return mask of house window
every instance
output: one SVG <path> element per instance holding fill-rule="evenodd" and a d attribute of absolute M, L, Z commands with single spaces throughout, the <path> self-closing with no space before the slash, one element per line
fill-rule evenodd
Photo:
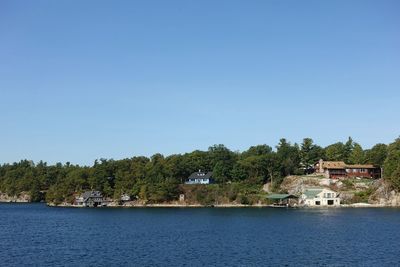
<path fill-rule="evenodd" d="M 333 205 L 334 203 L 334 201 L 332 200 L 328 200 L 327 203 L 329 205 Z"/>
<path fill-rule="evenodd" d="M 315 205 L 320 205 L 320 201 L 315 201 Z"/>

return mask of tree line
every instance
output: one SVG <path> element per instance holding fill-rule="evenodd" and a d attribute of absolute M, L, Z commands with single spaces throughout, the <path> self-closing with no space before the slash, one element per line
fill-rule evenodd
<path fill-rule="evenodd" d="M 105 196 L 117 198 L 124 192 L 139 198 L 156 202 L 176 199 L 179 193 L 179 187 L 190 174 L 198 170 L 212 171 L 216 182 L 221 185 L 234 183 L 246 186 L 251 185 L 260 185 L 272 180 L 277 187 L 286 175 L 299 175 L 309 173 L 316 162 L 320 159 L 336 161 L 343 161 L 349 164 L 362 164 L 366 163 L 383 166 L 384 176 L 396 189 L 400 189 L 400 137 L 389 145 L 383 144 L 377 144 L 369 149 L 364 149 L 350 137 L 346 142 L 338 142 L 325 147 L 315 144 L 311 138 L 304 138 L 302 144 L 290 143 L 285 139 L 281 139 L 274 149 L 266 144 L 254 146 L 243 152 L 232 151 L 223 145 L 213 145 L 206 151 L 197 150 L 189 153 L 166 156 L 156 154 L 150 157 L 138 156 L 121 160 L 105 159 L 95 160 L 93 166 L 81 166 L 68 163 L 51 165 L 41 161 L 36 164 L 26 159 L 14 164 L 5 163 L 0 166 L 0 191 L 9 195 L 16 195 L 22 192 L 28 192 L 34 202 L 43 199 L 46 192 L 46 201 L 59 202 L 71 199 L 74 193 L 90 189 L 102 191 Z"/>

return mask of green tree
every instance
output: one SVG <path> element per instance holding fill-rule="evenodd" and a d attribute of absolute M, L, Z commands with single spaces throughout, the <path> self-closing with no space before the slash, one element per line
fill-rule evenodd
<path fill-rule="evenodd" d="M 164 156 L 158 153 L 152 156 L 150 161 L 146 164 L 146 180 L 151 183 L 160 183 L 164 182 L 168 175 Z"/>
<path fill-rule="evenodd" d="M 211 163 L 210 155 L 209 151 L 201 151 L 197 150 L 190 153 L 188 153 L 184 154 L 182 160 L 183 160 L 183 164 L 185 167 L 185 171 L 187 172 L 186 176 L 195 171 L 201 170 L 206 171 L 211 171 L 214 167 Z"/>
<path fill-rule="evenodd" d="M 365 151 L 365 163 L 367 163 L 379 166 L 383 166 L 385 160 L 387 155 L 387 145 L 383 144 L 376 144 L 370 149 Z"/>
<path fill-rule="evenodd" d="M 361 146 L 357 143 L 353 143 L 353 148 L 348 158 L 348 159 L 347 163 L 354 164 L 362 164 L 365 160 L 365 155 L 364 151 Z"/>
<path fill-rule="evenodd" d="M 33 179 L 29 192 L 30 196 L 32 202 L 38 202 L 42 200 L 43 200 L 43 196 L 40 190 L 40 183 L 38 179 L 36 178 L 37 179 Z"/>
<path fill-rule="evenodd" d="M 349 137 L 347 142 L 344 145 L 344 152 L 343 159 L 346 163 L 349 162 L 350 158 L 350 156 L 354 148 L 355 144 L 355 143 L 351 137 Z"/>
<path fill-rule="evenodd" d="M 392 184 L 398 191 L 400 188 L 400 138 L 397 138 L 395 141 L 388 146 L 387 155 L 387 157 L 384 163 L 384 178 L 392 183 Z"/>
<path fill-rule="evenodd" d="M 257 184 L 261 183 L 267 180 L 268 176 L 268 172 L 266 163 L 264 155 L 259 156 L 250 156 L 242 159 L 238 161 L 233 169 L 233 174 L 236 176 L 237 180 L 246 180 L 247 182 L 251 182 Z"/>
<path fill-rule="evenodd" d="M 278 145 L 277 146 L 277 155 L 279 162 L 281 174 L 282 178 L 288 175 L 296 174 L 299 172 L 300 166 L 300 153 L 299 148 L 297 144 L 291 145 L 285 138 L 281 139 Z"/>
<path fill-rule="evenodd" d="M 223 145 L 218 145 L 210 146 L 208 151 L 211 163 L 213 167 L 213 171 L 214 177 L 217 182 L 223 183 L 231 179 L 232 170 L 234 165 L 236 161 L 236 155 L 231 151 Z"/>
<path fill-rule="evenodd" d="M 254 156 L 258 156 L 267 155 L 272 153 L 272 148 L 269 146 L 264 144 L 264 145 L 251 146 L 248 150 L 243 152 L 241 156 L 244 157 Z"/>
<path fill-rule="evenodd" d="M 301 163 L 300 165 L 302 166 L 306 173 L 310 172 L 316 162 L 320 159 L 324 157 L 324 150 L 319 146 L 314 144 L 312 139 L 310 138 L 304 138 L 302 143 L 300 147 L 300 155 Z"/>
<path fill-rule="evenodd" d="M 325 150 L 325 154 L 326 160 L 335 161 L 345 161 L 346 159 L 345 145 L 341 142 L 337 142 L 328 146 L 323 150 Z"/>

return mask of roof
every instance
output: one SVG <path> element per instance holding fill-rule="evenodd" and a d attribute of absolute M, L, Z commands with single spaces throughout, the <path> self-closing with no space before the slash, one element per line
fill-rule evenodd
<path fill-rule="evenodd" d="M 329 192 L 333 192 L 335 191 L 325 188 L 320 188 L 317 187 L 313 188 L 307 188 L 303 193 L 306 197 L 306 198 L 310 199 L 314 198 L 324 190 L 331 191 Z"/>
<path fill-rule="evenodd" d="M 346 164 L 345 162 L 341 161 L 322 161 L 322 168 L 331 169 L 342 169 L 361 168 L 370 169 L 377 168 L 376 166 L 369 164 Z M 318 163 L 315 165 L 319 165 L 319 161 Z"/>
<path fill-rule="evenodd" d="M 103 197 L 101 192 L 99 191 L 87 191 L 82 194 L 82 198 L 85 200 L 91 197 Z"/>
<path fill-rule="evenodd" d="M 314 196 L 316 196 L 324 190 L 322 189 L 308 189 L 303 192 L 303 194 L 307 197 L 305 198 L 311 199 L 316 197 Z"/>
<path fill-rule="evenodd" d="M 354 164 L 352 165 L 346 165 L 346 168 L 362 168 L 366 169 L 379 168 L 375 166 L 370 164 Z"/>
<path fill-rule="evenodd" d="M 298 198 L 297 196 L 289 194 L 269 194 L 267 197 L 267 199 L 283 199 Z"/>
<path fill-rule="evenodd" d="M 322 166 L 323 168 L 332 169 L 345 169 L 346 165 L 345 162 L 341 161 L 324 161 L 322 162 Z"/>
<path fill-rule="evenodd" d="M 206 172 L 198 171 L 199 172 L 195 172 L 191 174 L 188 178 L 189 179 L 212 179 L 212 174 L 214 173 L 210 172 Z"/>

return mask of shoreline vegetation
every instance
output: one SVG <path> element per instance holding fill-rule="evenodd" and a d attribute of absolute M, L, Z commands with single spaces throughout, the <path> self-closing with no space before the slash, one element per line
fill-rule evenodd
<path fill-rule="evenodd" d="M 77 196 L 88 190 L 100 191 L 113 207 L 262 207 L 270 205 L 266 197 L 270 192 L 295 194 L 299 192 L 299 185 L 322 186 L 338 192 L 343 200 L 341 207 L 391 207 L 400 206 L 400 137 L 390 144 L 377 144 L 369 149 L 364 149 L 350 138 L 345 142 L 338 142 L 323 148 L 315 143 L 309 138 L 304 138 L 301 144 L 291 143 L 282 138 L 275 149 L 267 145 L 253 146 L 242 152 L 232 151 L 223 145 L 213 145 L 206 151 L 197 150 L 189 153 L 166 156 L 156 154 L 150 157 L 137 156 L 121 160 L 105 159 L 95 160 L 93 166 L 80 166 L 69 163 L 50 165 L 42 161 L 37 163 L 27 160 L 23 160 L 17 163 L 0 165 L 0 202 L 45 202 L 53 206 L 72 206 Z M 327 181 L 320 177 L 311 174 L 313 166 L 320 159 L 335 161 L 343 161 L 350 164 L 372 164 L 383 168 L 383 179 L 332 179 Z M 216 184 L 202 185 L 185 185 L 184 182 L 191 173 L 200 169 L 213 172 Z M 119 201 L 122 195 L 128 195 L 134 202 L 121 205 Z M 183 194 L 184 200 L 179 200 Z"/>

